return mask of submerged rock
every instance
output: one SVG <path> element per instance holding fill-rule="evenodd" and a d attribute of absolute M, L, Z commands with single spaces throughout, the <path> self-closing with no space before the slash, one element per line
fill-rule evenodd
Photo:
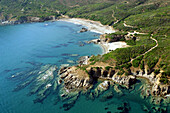
<path fill-rule="evenodd" d="M 101 101 L 103 102 L 111 99 L 111 97 L 112 99 L 114 95 L 112 91 L 109 92 L 101 97 L 100 100 Z"/>
<path fill-rule="evenodd" d="M 142 107 L 143 111 L 149 112 L 149 108 L 148 110 L 147 106 L 143 105 Z"/>
<path fill-rule="evenodd" d="M 117 93 L 122 94 L 124 93 L 119 89 L 117 85 L 114 85 L 114 89 Z"/>
<path fill-rule="evenodd" d="M 131 108 L 128 102 L 123 102 L 117 109 L 121 111 L 121 113 L 129 113 L 129 112 Z"/>
<path fill-rule="evenodd" d="M 67 60 L 68 63 L 73 63 L 74 65 L 75 61 L 71 60 Z"/>
<path fill-rule="evenodd" d="M 29 94 L 29 95 L 34 94 L 41 90 L 42 90 L 42 88 L 46 87 L 50 87 L 49 84 L 54 78 L 54 72 L 56 71 L 57 67 L 55 66 L 51 66 L 49 69 L 42 73 L 40 72 L 39 76 L 36 78 L 34 82 L 31 86 L 31 90 Z"/>
<path fill-rule="evenodd" d="M 105 81 L 101 83 L 94 89 L 94 92 L 92 92 L 94 96 L 94 97 L 98 97 L 100 95 L 105 91 L 108 90 L 109 86 L 110 86 L 110 82 L 109 81 Z"/>

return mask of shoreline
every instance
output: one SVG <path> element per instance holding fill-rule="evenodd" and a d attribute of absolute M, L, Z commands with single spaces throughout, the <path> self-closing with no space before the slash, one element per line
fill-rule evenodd
<path fill-rule="evenodd" d="M 102 42 L 96 43 L 99 44 L 102 49 L 103 49 L 102 54 L 103 55 L 109 53 L 109 52 L 114 50 L 118 48 L 122 48 L 127 47 L 129 46 L 124 42 L 121 41 L 117 42 L 111 42 L 113 43 Z M 87 57 L 86 55 L 84 64 L 87 65 L 88 63 L 88 55 Z M 145 79 L 149 81 L 149 79 L 148 78 L 143 76 L 144 77 L 140 77 L 144 79 Z M 88 23 L 87 24 L 87 20 L 85 24 L 90 25 L 92 24 L 90 23 Z M 94 39 L 94 43 L 95 41 L 98 42 L 96 41 L 100 39 L 98 39 Z M 94 32 L 98 32 L 95 28 L 94 31 Z M 84 21 L 86 19 L 81 19 L 81 21 Z M 100 23 L 96 24 L 99 25 L 100 25 Z M 88 21 L 88 22 L 92 22 L 90 21 Z M 81 25 L 80 22 L 79 24 Z M 99 27 L 98 29 L 100 29 Z M 118 82 L 117 84 L 119 84 Z M 49 85 L 48 87 L 50 87 Z"/>
<path fill-rule="evenodd" d="M 118 48 L 122 48 L 129 47 L 129 45 L 125 44 L 127 43 L 122 41 L 107 43 L 109 42 L 104 42 L 99 39 L 94 39 L 90 41 L 89 40 L 90 44 L 92 41 L 92 43 L 100 45 L 100 46 L 102 49 L 103 50 L 102 55 L 106 54 L 117 49 Z M 99 40 L 100 40 L 100 42 L 96 42 Z"/>
<path fill-rule="evenodd" d="M 87 27 L 89 31 L 99 33 L 99 34 L 112 33 L 116 32 L 116 30 L 115 30 L 110 26 L 106 25 L 102 25 L 99 21 L 95 21 L 87 19 L 77 18 L 62 18 L 56 21 L 62 21 L 72 23 L 79 25 L 81 25 Z"/>
<path fill-rule="evenodd" d="M 103 48 L 104 53 L 103 51 L 103 54 L 106 54 L 117 49 L 117 48 L 121 48 L 130 47 L 125 43 L 127 42 L 117 41 L 119 42 L 106 43 L 108 42 L 104 43 L 100 43 L 99 45 Z"/>
<path fill-rule="evenodd" d="M 88 31 L 97 33 L 101 35 L 109 33 L 115 33 L 117 30 L 112 27 L 108 25 L 102 25 L 100 21 L 94 21 L 89 19 L 79 18 L 70 18 L 67 16 L 63 16 L 62 18 L 53 20 L 49 20 L 46 22 L 55 21 L 62 21 L 72 23 L 74 24 L 81 25 L 88 28 Z M 102 50 L 102 55 L 103 55 L 110 52 L 111 51 L 116 50 L 114 49 L 128 47 L 128 45 L 124 42 L 119 41 L 121 42 L 117 42 L 107 43 L 108 42 L 100 43 L 96 43 L 99 44 L 103 51 Z M 99 38 L 95 39 L 93 40 L 96 40 L 101 39 Z M 31 22 L 25 22 L 28 23 L 33 23 Z M 21 24 L 23 23 L 19 23 L 17 24 Z M 97 42 L 95 41 L 91 40 L 94 42 Z M 8 24 L 11 25 L 13 24 Z M 8 25 L 7 23 L 6 25 Z"/>
<path fill-rule="evenodd" d="M 118 30 L 113 29 L 113 27 L 106 25 L 102 25 L 101 22 L 97 21 L 90 20 L 88 19 L 76 18 L 72 18 L 66 17 L 68 18 L 62 18 L 57 21 L 62 21 L 71 23 L 84 26 L 88 28 L 89 31 L 99 33 L 101 35 L 108 33 L 113 33 L 117 31 Z M 111 51 L 116 50 L 114 49 L 120 48 L 129 47 L 126 43 L 121 41 L 117 42 L 107 43 L 108 42 L 103 42 L 97 43 L 97 40 L 99 40 L 98 38 L 96 39 L 90 40 L 93 42 L 99 44 L 103 51 L 102 54 L 103 55 L 110 52 Z"/>

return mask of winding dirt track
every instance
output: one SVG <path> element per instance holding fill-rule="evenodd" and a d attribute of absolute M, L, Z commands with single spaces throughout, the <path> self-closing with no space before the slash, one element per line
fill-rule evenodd
<path fill-rule="evenodd" d="M 156 45 L 153 47 L 149 49 L 149 50 L 142 54 L 137 56 L 137 57 L 133 59 L 132 58 L 130 62 L 131 62 L 141 56 L 146 54 L 151 51 L 158 46 L 158 41 L 152 37 L 153 35 L 152 33 L 150 38 L 156 42 Z"/>
<path fill-rule="evenodd" d="M 136 58 L 132 59 L 131 59 L 130 63 L 131 62 L 141 56 L 146 54 L 151 51 L 157 47 L 158 47 L 158 41 L 152 37 L 153 35 L 152 33 L 150 37 L 154 42 L 155 40 L 156 44 L 155 46 L 151 48 L 147 51 L 144 53 L 137 56 Z M 132 27 L 134 26 L 127 25 L 124 21 L 123 25 L 126 27 Z M 137 33 L 140 34 L 144 34 L 142 33 Z"/>

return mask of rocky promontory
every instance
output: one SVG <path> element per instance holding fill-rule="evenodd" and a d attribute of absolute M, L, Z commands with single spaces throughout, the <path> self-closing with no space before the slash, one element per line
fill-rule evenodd
<path fill-rule="evenodd" d="M 86 90 L 90 88 L 91 84 L 90 85 L 88 74 L 82 70 L 75 66 L 71 67 L 65 68 L 61 68 L 59 72 L 61 81 L 63 81 L 64 88 L 69 92 L 77 90 Z"/>
<path fill-rule="evenodd" d="M 63 90 L 64 90 L 62 94 L 61 95 L 62 98 L 64 94 L 65 95 L 65 93 L 70 93 L 78 91 L 78 92 L 81 91 L 86 92 L 92 88 L 98 81 L 104 81 L 100 84 L 99 84 L 95 91 L 98 92 L 102 92 L 106 90 L 107 90 L 111 83 L 112 84 L 117 83 L 124 86 L 128 88 L 136 82 L 136 77 L 132 76 L 118 76 L 113 69 L 108 71 L 103 69 L 97 68 L 90 68 L 90 69 L 85 71 L 80 68 L 82 67 L 77 66 L 73 66 L 73 67 L 61 68 L 58 74 L 60 75 L 60 80 L 59 80 L 63 85 Z"/>
<path fill-rule="evenodd" d="M 16 18 L 14 18 L 10 19 L 12 18 L 4 19 L 0 19 L 0 25 L 12 25 L 24 23 L 34 22 L 38 22 L 51 21 L 49 20 L 53 21 L 57 19 L 55 16 L 40 17 L 36 17 L 35 15 L 35 17 L 29 16 L 23 16 Z"/>
<path fill-rule="evenodd" d="M 62 83 L 64 92 L 71 93 L 77 91 L 79 92 L 80 91 L 86 92 L 92 88 L 96 83 L 101 82 L 103 83 L 99 84 L 95 91 L 98 92 L 102 92 L 106 90 L 107 90 L 111 83 L 112 84 L 118 84 L 128 89 L 138 81 L 138 77 L 147 79 L 148 80 L 150 84 L 150 88 L 146 88 L 147 95 L 160 96 L 167 97 L 170 93 L 170 87 L 167 85 L 161 85 L 159 82 L 159 77 L 155 77 L 153 72 L 149 74 L 147 68 L 143 70 L 137 70 L 133 68 L 130 69 L 130 75 L 124 75 L 126 74 L 121 75 L 117 74 L 120 72 L 118 70 L 113 67 L 109 66 L 105 66 L 108 64 L 105 64 L 100 63 L 93 65 L 89 65 L 91 61 L 87 61 L 87 64 L 82 64 L 77 66 L 61 68 L 59 72 L 60 78 L 60 83 Z"/>

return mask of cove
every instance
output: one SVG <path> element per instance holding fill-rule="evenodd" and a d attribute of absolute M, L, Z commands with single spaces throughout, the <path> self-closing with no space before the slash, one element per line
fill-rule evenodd
<path fill-rule="evenodd" d="M 95 87 L 102 82 L 100 81 L 91 89 L 92 95 L 80 93 L 76 98 L 69 98 L 65 100 L 60 100 L 59 95 L 60 89 L 62 86 L 56 84 L 57 77 L 57 72 L 61 65 L 63 64 L 72 66 L 77 64 L 77 60 L 82 56 L 89 56 L 93 55 L 102 54 L 103 50 L 99 45 L 87 44 L 86 41 L 98 38 L 99 34 L 93 32 L 89 32 L 79 33 L 77 32 L 84 26 L 63 22 L 58 21 L 56 22 L 33 23 L 11 26 L 0 26 L 0 89 L 0 113 L 117 113 L 123 112 L 126 113 L 137 113 L 135 112 L 142 113 L 153 107 L 157 107 L 149 103 L 150 97 L 146 98 L 145 100 L 140 97 L 141 89 L 140 91 L 142 85 L 147 83 L 144 79 L 139 79 L 138 83 L 131 88 L 127 89 L 116 84 L 114 86 L 110 86 L 108 90 L 104 92 L 99 95 L 95 94 Z M 44 90 L 44 88 L 49 88 L 48 90 Z M 166 108 L 166 105 L 161 107 Z"/>

